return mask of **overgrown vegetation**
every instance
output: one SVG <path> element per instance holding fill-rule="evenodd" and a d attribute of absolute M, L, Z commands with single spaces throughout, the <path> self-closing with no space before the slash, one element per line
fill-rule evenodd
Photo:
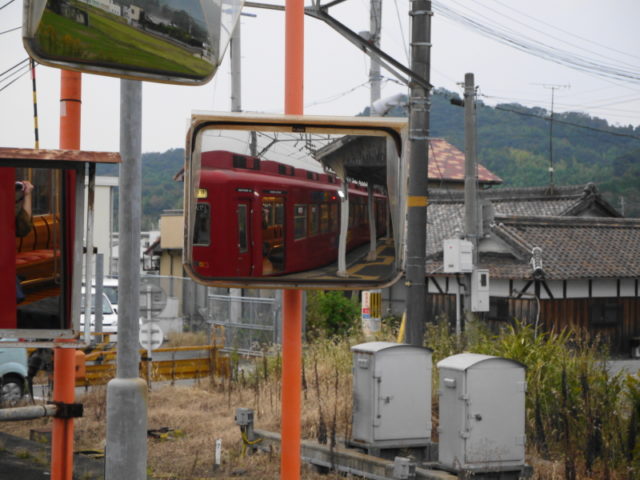
<path fill-rule="evenodd" d="M 510 358 L 527 366 L 527 408 L 528 462 L 534 466 L 534 480 L 630 480 L 640 478 L 640 379 L 639 375 L 613 374 L 606 369 L 606 352 L 600 348 L 598 340 L 577 332 L 543 333 L 528 325 L 507 325 L 499 332 L 491 332 L 482 326 L 471 324 L 460 338 L 451 333 L 446 323 L 429 326 L 424 343 L 433 351 L 433 362 L 464 350 Z M 277 477 L 279 462 L 277 455 L 244 456 L 241 435 L 234 421 L 235 408 L 254 408 L 256 428 L 278 432 L 282 413 L 280 401 L 282 358 L 278 348 L 272 348 L 261 357 L 249 360 L 233 354 L 230 376 L 204 380 L 189 387 L 154 387 L 150 393 L 148 429 L 168 428 L 181 434 L 149 439 L 149 468 L 153 477 L 183 479 L 211 477 L 215 439 L 223 441 L 223 464 L 215 473 L 216 478 L 242 477 L 251 480 Z M 302 437 L 333 445 L 350 436 L 352 397 L 351 346 L 364 341 L 361 336 L 329 336 L 320 334 L 304 346 L 302 376 L 303 386 Z M 103 448 L 106 414 L 105 388 L 93 388 L 84 395 L 85 416 L 75 422 L 76 449 Z M 2 424 L 2 430 L 27 437 L 29 429 L 49 425 L 50 419 L 30 422 Z M 320 476 L 305 467 L 303 479 L 339 479 L 338 475 Z M 388 325 L 378 339 L 393 341 L 392 330 Z M 433 379 L 433 412 L 437 413 L 437 379 Z"/>

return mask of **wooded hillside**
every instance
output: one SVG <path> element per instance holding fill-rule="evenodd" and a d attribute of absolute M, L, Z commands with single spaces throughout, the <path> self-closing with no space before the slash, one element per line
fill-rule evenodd
<path fill-rule="evenodd" d="M 581 113 L 554 113 L 553 136 L 553 163 L 555 171 L 554 185 L 584 184 L 594 181 L 610 202 L 619 209 L 623 207 L 625 216 L 640 216 L 640 126 L 610 126 L 607 121 Z M 480 102 L 477 110 L 478 160 L 504 180 L 503 187 L 545 186 L 549 184 L 549 159 L 550 143 L 549 112 L 540 108 L 530 108 L 517 104 L 500 104 L 493 108 Z M 143 228 L 148 229 L 157 226 L 160 214 L 165 209 L 182 208 L 182 184 L 173 180 L 174 175 L 183 167 L 184 148 L 177 148 L 161 153 L 143 153 Z M 464 151 L 464 109 L 450 104 L 450 99 L 458 95 L 443 89 L 437 89 L 432 98 L 431 121 L 431 136 L 443 138 Z M 117 175 L 117 168 L 103 167 L 97 171 L 102 175 Z M 402 108 L 397 108 L 391 115 L 406 115 Z"/>

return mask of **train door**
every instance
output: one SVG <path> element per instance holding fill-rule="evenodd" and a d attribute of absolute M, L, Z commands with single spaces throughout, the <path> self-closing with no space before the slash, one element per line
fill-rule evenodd
<path fill-rule="evenodd" d="M 270 275 L 280 273 L 284 271 L 285 259 L 285 227 L 284 229 L 285 218 L 284 197 L 269 197 L 265 196 L 262 200 L 262 232 L 263 258 L 262 275 Z"/>
<path fill-rule="evenodd" d="M 236 211 L 237 223 L 237 256 L 236 269 L 237 275 L 244 276 L 251 276 L 253 273 L 252 248 L 251 223 L 251 216 L 252 210 L 250 201 L 241 199 L 238 203 Z"/>

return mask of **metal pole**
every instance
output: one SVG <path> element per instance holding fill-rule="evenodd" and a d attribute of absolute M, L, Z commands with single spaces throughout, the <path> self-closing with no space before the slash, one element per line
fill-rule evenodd
<path fill-rule="evenodd" d="M 87 344 L 91 342 L 91 315 L 92 307 L 94 310 L 94 323 L 97 310 L 97 305 L 92 301 L 93 259 L 94 218 L 95 182 L 95 164 L 93 163 L 88 165 L 87 209 L 86 239 L 85 244 L 86 249 L 84 258 L 85 264 L 85 300 L 84 317 L 85 321 L 84 330 L 84 339 Z"/>
<path fill-rule="evenodd" d="M 139 357 L 138 349 L 139 315 L 141 190 L 141 135 L 142 87 L 139 81 L 121 80 L 121 94 L 120 151 L 122 158 L 120 169 L 119 212 L 119 297 L 117 357 L 117 377 L 109 382 L 107 388 L 107 422 L 105 480 L 146 480 L 147 476 L 147 386 L 138 373 Z"/>
<path fill-rule="evenodd" d="M 427 294 L 425 265 L 426 259 L 426 238 L 428 191 L 428 150 L 430 95 L 431 90 L 412 80 L 410 87 L 409 117 L 410 163 L 409 170 L 410 174 L 407 204 L 408 210 L 406 274 L 407 296 L 407 321 L 406 342 L 413 345 L 423 345 L 426 316 L 426 298 Z M 431 0 L 413 0 L 412 5 L 412 36 L 411 49 L 412 53 L 411 68 L 418 76 L 430 81 L 431 15 Z"/>
<path fill-rule="evenodd" d="M 95 288 L 95 294 L 96 298 L 95 303 L 95 332 L 103 332 L 103 290 L 104 268 L 104 254 L 99 253 L 96 255 Z"/>
<path fill-rule="evenodd" d="M 61 96 L 60 131 L 59 145 L 61 149 L 80 149 L 81 117 L 81 73 L 62 70 L 61 75 Z M 73 473 L 73 448 L 74 426 L 73 419 L 54 418 L 52 428 L 51 469 L 51 480 L 71 480 Z M 75 399 L 75 350 L 71 348 L 62 348 L 57 346 L 54 350 L 54 380 L 53 401 L 64 403 L 73 403 Z M 72 295 L 72 317 L 76 314 L 79 303 L 79 284 L 81 280 L 81 264 L 79 269 L 74 261 L 72 290 L 78 291 L 78 295 Z M 84 203 L 83 191 L 84 185 L 84 168 L 80 168 L 81 178 L 76 178 L 76 213 Z M 81 235 L 82 216 L 81 212 L 75 219 L 74 257 L 81 249 Z"/>
<path fill-rule="evenodd" d="M 370 7 L 370 41 L 374 46 L 379 48 L 380 46 L 381 20 L 382 0 L 371 0 Z M 381 73 L 380 64 L 376 57 L 371 57 L 370 71 L 369 75 L 370 85 L 370 101 L 371 111 L 373 108 L 373 103 L 381 97 Z"/>
<path fill-rule="evenodd" d="M 241 22 L 239 18 L 231 38 L 230 47 L 231 79 L 231 112 L 240 112 L 242 103 L 241 96 Z"/>

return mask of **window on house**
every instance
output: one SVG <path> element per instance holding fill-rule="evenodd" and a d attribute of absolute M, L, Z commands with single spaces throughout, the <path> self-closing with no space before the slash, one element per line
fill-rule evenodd
<path fill-rule="evenodd" d="M 622 316 L 622 304 L 609 300 L 592 300 L 589 309 L 589 323 L 593 326 L 616 326 L 621 322 Z"/>

